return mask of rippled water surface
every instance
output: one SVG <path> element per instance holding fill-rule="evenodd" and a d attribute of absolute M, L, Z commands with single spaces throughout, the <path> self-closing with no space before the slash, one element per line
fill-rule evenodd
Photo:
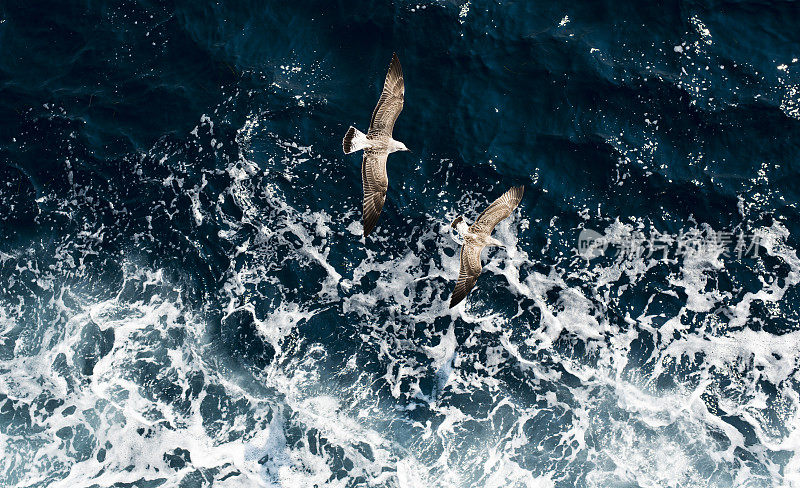
<path fill-rule="evenodd" d="M 797 2 L 309 1 L 97 1 L 0 2 L 0 454 L 0 485 L 27 487 L 306 487 L 731 487 L 800 486 L 800 60 Z M 341 139 L 350 124 L 365 130 L 393 52 L 402 62 L 406 83 L 405 107 L 393 134 L 414 151 L 390 156 L 387 202 L 373 236 L 362 239 L 360 155 L 342 155 Z M 509 186 L 527 187 L 520 209 L 493 234 L 508 247 L 484 251 L 484 271 L 464 306 L 450 310 L 447 303 L 458 273 L 458 245 L 448 224 L 461 212 L 470 220 Z M 600 255 L 578 253 L 579 236 L 591 229 L 610 243 Z M 690 237 L 701 246 L 668 245 L 661 253 L 643 245 L 665 237 Z M 736 236 L 746 236 L 747 247 L 736 249 Z"/>

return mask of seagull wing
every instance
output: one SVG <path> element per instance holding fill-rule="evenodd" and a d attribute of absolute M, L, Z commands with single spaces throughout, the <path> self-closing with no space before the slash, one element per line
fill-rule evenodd
<path fill-rule="evenodd" d="M 386 164 L 388 153 L 384 151 L 375 151 L 368 148 L 365 149 L 362 164 L 363 204 L 363 229 L 365 238 L 371 233 L 375 226 L 383 207 L 388 186 L 388 179 L 386 171 Z"/>
<path fill-rule="evenodd" d="M 481 272 L 482 268 L 480 256 L 483 247 L 470 239 L 466 238 L 461 250 L 459 277 L 455 288 L 452 294 L 449 307 L 452 308 L 462 301 L 474 286 Z"/>
<path fill-rule="evenodd" d="M 520 186 L 518 187 L 513 187 L 493 202 L 477 219 L 474 224 L 470 227 L 470 231 L 476 234 L 489 235 L 498 223 L 508 217 L 519 204 L 522 198 L 524 191 L 524 187 Z"/>
<path fill-rule="evenodd" d="M 385 81 L 381 96 L 373 112 L 369 129 L 369 135 L 373 136 L 377 134 L 381 134 L 387 136 L 391 136 L 394 124 L 403 108 L 404 98 L 404 82 L 402 70 L 397 54 L 393 54 L 393 56 Z"/>

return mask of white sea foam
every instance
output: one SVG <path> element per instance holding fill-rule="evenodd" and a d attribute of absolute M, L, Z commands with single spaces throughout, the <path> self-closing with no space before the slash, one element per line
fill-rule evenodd
<path fill-rule="evenodd" d="M 778 270 L 755 266 L 753 291 L 723 290 L 713 280 L 732 274 L 730 261 L 714 248 L 676 258 L 643 257 L 589 262 L 572 256 L 548 257 L 549 250 L 571 246 L 568 235 L 550 234 L 545 249 L 534 249 L 523 232 L 531 224 L 519 212 L 494 232 L 508 248 L 484 253 L 484 272 L 464 307 L 450 312 L 446 303 L 458 271 L 458 247 L 448 228 L 457 207 L 479 211 L 490 195 L 468 193 L 458 198 L 441 191 L 442 207 L 425 214 L 426 227 L 413 227 L 415 242 L 396 247 L 379 235 L 356 253 L 338 246 L 360 240 L 358 197 L 351 209 L 320 209 L 296 204 L 281 189 L 279 178 L 303 185 L 305 169 L 323 167 L 323 156 L 313 147 L 272 132 L 264 118 L 254 111 L 237 132 L 238 155 L 224 170 L 230 185 L 212 198 L 205 174 L 193 187 L 177 182 L 184 176 L 171 174 L 163 184 L 190 198 L 193 223 L 221 221 L 219 235 L 232 249 L 214 311 L 182 299 L 186 290 L 160 271 L 127 255 L 121 281 L 93 294 L 61 277 L 81 268 L 104 237 L 104 227 L 88 228 L 56 251 L 57 269 L 41 269 L 33 252 L 0 256 L 18 283 L 28 271 L 52 299 L 31 304 L 11 300 L 0 307 L 0 340 L 17 340 L 14 357 L 1 359 L 0 392 L 8 396 L 3 408 L 20 408 L 41 431 L 22 435 L 6 429 L 0 433 L 1 471 L 17 474 L 22 485 L 85 486 L 164 479 L 170 487 L 196 472 L 216 486 L 349 486 L 362 476 L 370 486 L 556 486 L 582 478 L 588 486 L 679 486 L 794 485 L 800 483 L 800 400 L 795 389 L 800 352 L 799 332 L 772 333 L 753 309 L 762 305 L 773 318 L 800 280 L 800 261 L 781 222 L 754 229 L 768 256 L 784 266 Z M 274 354 L 261 369 L 225 355 L 218 330 L 239 314 Z M 657 143 L 634 144 L 616 135 L 609 140 L 625 164 L 651 165 Z M 83 374 L 79 350 L 87 341 L 86 335 L 114 331 L 106 352 L 97 355 L 91 374 Z M 342 350 L 302 328 L 324 327 L 329 311 L 355 321 L 354 331 L 334 331 Z M 208 151 L 218 151 L 223 122 L 206 115 L 193 133 Z M 642 219 L 606 219 L 605 236 L 621 239 L 647 227 Z M 645 304 L 626 303 L 626 290 L 645 290 L 660 266 L 668 269 Z M 278 273 L 292 274 L 291 264 L 314 276 L 306 291 L 281 283 Z M 693 23 L 700 38 L 676 53 L 687 57 L 712 41 L 700 21 Z M 742 217 L 759 212 L 762 199 L 740 198 Z M 229 196 L 243 216 L 233 219 L 217 206 Z M 303 73 L 287 63 L 278 90 Z M 510 306 L 488 302 L 486 289 L 502 291 Z M 187 451 L 192 461 L 170 467 L 177 446 Z M 696 73 L 685 79 L 687 92 L 700 93 Z M 40 399 L 65 399 L 47 412 Z M 261 158 L 260 144 L 275 149 L 270 158 Z M 654 311 L 660 299 L 671 300 L 674 306 Z M 552 258 L 547 272 L 535 265 Z M 332 257 L 348 253 L 345 264 Z M 594 217 L 586 208 L 583 221 Z"/>

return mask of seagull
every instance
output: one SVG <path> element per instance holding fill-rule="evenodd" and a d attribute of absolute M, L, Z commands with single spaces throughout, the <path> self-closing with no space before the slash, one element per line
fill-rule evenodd
<path fill-rule="evenodd" d="M 397 54 L 393 55 L 380 98 L 373 112 L 367 135 L 350 126 L 343 140 L 343 150 L 346 155 L 360 150 L 364 150 L 361 172 L 363 187 L 363 227 L 364 237 L 368 236 L 374 228 L 384 205 L 388 184 L 386 165 L 388 155 L 395 151 L 410 151 L 403 143 L 392 139 L 393 126 L 403 108 L 404 98 L 404 80 L 401 66 Z"/>
<path fill-rule="evenodd" d="M 468 226 L 462 216 L 458 216 L 450 226 L 456 229 L 463 239 L 460 257 L 460 268 L 458 281 L 451 297 L 449 308 L 452 308 L 462 301 L 474 286 L 482 270 L 480 254 L 485 246 L 499 246 L 504 247 L 503 243 L 491 237 L 491 233 L 497 224 L 511 215 L 522 199 L 524 187 L 518 186 L 510 189 L 491 204 L 478 218 L 472 226 Z"/>

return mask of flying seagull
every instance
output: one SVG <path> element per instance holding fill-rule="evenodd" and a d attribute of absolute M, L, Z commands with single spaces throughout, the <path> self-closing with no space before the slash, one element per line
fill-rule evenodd
<path fill-rule="evenodd" d="M 363 229 L 365 237 L 372 233 L 383 207 L 388 186 L 386 167 L 387 158 L 390 153 L 397 151 L 409 151 L 404 144 L 392 138 L 393 126 L 403 108 L 404 96 L 404 80 L 401 66 L 397 54 L 393 55 L 380 98 L 373 112 L 367 135 L 350 126 L 343 140 L 343 149 L 346 155 L 364 149 L 361 172 L 363 187 Z"/>
<path fill-rule="evenodd" d="M 501 242 L 491 237 L 491 233 L 497 224 L 511 215 L 522 199 L 524 187 L 513 187 L 493 202 L 478 218 L 473 225 L 468 227 L 462 216 L 458 216 L 451 225 L 455 228 L 462 237 L 464 242 L 461 249 L 459 277 L 451 298 L 449 307 L 452 308 L 462 301 L 474 286 L 482 268 L 480 255 L 485 246 L 505 246 Z"/>

